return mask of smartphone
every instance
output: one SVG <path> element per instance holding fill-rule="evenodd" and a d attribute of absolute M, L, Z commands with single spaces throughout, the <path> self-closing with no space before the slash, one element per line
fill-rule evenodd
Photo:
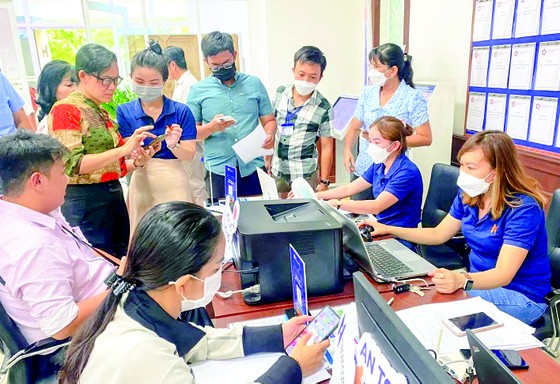
<path fill-rule="evenodd" d="M 483 312 L 479 312 L 471 314 L 448 319 L 443 320 L 443 322 L 456 336 L 463 336 L 466 334 L 466 330 L 469 329 L 474 333 L 483 331 L 503 326 L 503 322 L 498 321 Z"/>
<path fill-rule="evenodd" d="M 222 122 L 226 122 L 231 121 L 236 122 L 236 119 L 231 116 L 223 116 L 219 118 Z"/>
<path fill-rule="evenodd" d="M 149 143 L 148 144 L 143 146 L 144 150 L 145 149 L 149 147 L 154 146 L 164 141 L 168 136 L 168 134 L 163 134 L 158 136 Z"/>
<path fill-rule="evenodd" d="M 310 344 L 317 343 L 325 340 L 335 331 L 339 324 L 340 318 L 338 314 L 329 306 L 327 306 L 322 309 L 306 327 L 285 349 L 286 353 L 289 354 L 300 339 L 300 338 L 308 333 L 312 333 L 312 336 L 309 342 Z"/>
<path fill-rule="evenodd" d="M 507 367 L 511 369 L 527 369 L 530 367 L 517 351 L 511 350 L 497 350 L 493 349 L 492 351 L 502 362 Z M 460 352 L 466 361 L 471 358 L 471 349 L 460 349 Z"/>

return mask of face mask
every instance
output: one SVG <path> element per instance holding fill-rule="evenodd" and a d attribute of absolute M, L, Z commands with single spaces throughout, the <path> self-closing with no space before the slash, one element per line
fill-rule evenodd
<path fill-rule="evenodd" d="M 368 75 L 369 78 L 372 86 L 377 86 L 382 87 L 388 79 L 385 76 L 386 72 L 387 72 L 391 69 L 388 69 L 388 70 L 384 72 L 380 72 L 372 68 L 372 69 L 369 70 Z"/>
<path fill-rule="evenodd" d="M 236 72 L 236 67 L 234 62 L 231 68 L 228 69 L 222 68 L 215 72 L 213 72 L 213 76 L 223 82 L 226 81 L 233 79 Z"/>
<path fill-rule="evenodd" d="M 377 164 L 382 163 L 386 160 L 393 151 L 388 151 L 388 147 L 386 148 L 382 148 L 374 144 L 370 143 L 369 144 L 367 150 L 367 152 L 369 156 L 373 161 L 373 162 Z"/>
<path fill-rule="evenodd" d="M 297 92 L 299 94 L 302 96 L 306 96 L 310 94 L 316 89 L 317 85 L 317 84 L 301 80 L 294 80 L 294 85 Z"/>
<path fill-rule="evenodd" d="M 480 179 L 460 170 L 460 174 L 458 178 L 457 183 L 458 187 L 462 189 L 466 194 L 472 198 L 478 196 L 487 192 L 489 188 L 491 183 L 486 182 L 485 179 L 493 172 L 490 172 L 485 178 Z"/>
<path fill-rule="evenodd" d="M 143 102 L 150 103 L 155 101 L 163 95 L 163 86 L 155 87 L 138 85 L 133 83 L 133 92 L 138 95 L 138 96 Z"/>
<path fill-rule="evenodd" d="M 201 298 L 194 300 L 190 300 L 181 295 L 184 298 L 181 302 L 181 311 L 183 312 L 198 308 L 204 307 L 210 303 L 215 295 L 218 291 L 221 285 L 221 281 L 222 267 L 214 274 L 208 277 L 204 280 L 200 279 L 195 276 L 191 276 L 195 279 L 204 282 L 204 294 Z"/>

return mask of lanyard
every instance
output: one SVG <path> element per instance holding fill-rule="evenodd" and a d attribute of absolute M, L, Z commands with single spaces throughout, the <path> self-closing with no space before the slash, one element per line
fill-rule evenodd
<path fill-rule="evenodd" d="M 114 256 L 110 255 L 106 255 L 103 253 L 99 251 L 88 243 L 83 240 L 75 234 L 72 230 L 65 227 L 62 223 L 58 222 L 57 223 L 62 230 L 73 237 L 78 243 L 84 245 L 91 250 L 96 254 L 109 262 L 114 265 L 118 265 L 120 264 L 120 260 L 119 260 Z"/>
<path fill-rule="evenodd" d="M 282 125 L 293 125 L 295 124 L 290 121 L 295 117 L 297 117 L 298 112 L 302 109 L 303 105 L 298 107 L 292 112 L 289 111 L 289 97 L 287 100 L 287 107 L 286 112 L 287 110 L 286 118 L 286 122 Z"/>

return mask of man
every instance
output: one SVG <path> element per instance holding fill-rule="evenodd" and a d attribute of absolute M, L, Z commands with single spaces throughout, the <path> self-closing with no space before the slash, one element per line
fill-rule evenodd
<path fill-rule="evenodd" d="M 49 337 L 63 339 L 72 335 L 83 322 L 100 305 L 107 293 L 104 281 L 114 269 L 107 261 L 93 254 L 78 228 L 71 228 L 61 215 L 59 208 L 63 204 L 68 178 L 64 172 L 63 157 L 67 151 L 57 140 L 47 135 L 36 134 L 19 129 L 16 133 L 0 137 L 0 179 L 4 193 L 0 198 L 0 285 L 0 300 L 7 313 L 15 322 L 29 343 Z"/>
<path fill-rule="evenodd" d="M 236 71 L 235 61 L 237 56 L 231 35 L 216 31 L 208 34 L 202 39 L 201 46 L 204 58 L 213 75 L 193 85 L 189 94 L 188 103 L 197 122 L 197 140 L 204 140 L 204 156 L 206 169 L 211 172 L 212 200 L 224 196 L 225 164 L 237 168 L 238 196 L 260 195 L 262 193 L 255 167 L 263 167 L 265 161 L 261 157 L 246 163 L 237 157 L 231 146 L 253 132 L 260 122 L 267 135 L 262 148 L 273 148 L 276 124 L 271 103 L 263 84 L 257 77 Z M 231 117 L 236 120 L 220 119 L 225 116 Z"/>
<path fill-rule="evenodd" d="M 0 136 L 12 133 L 18 128 L 24 128 L 33 132 L 34 130 L 26 113 L 23 108 L 25 104 L 24 100 L 14 88 L 1 71 L 0 73 Z"/>
<path fill-rule="evenodd" d="M 326 65 L 326 59 L 324 55 L 318 48 L 311 46 L 304 46 L 297 51 L 294 56 L 294 65 L 292 69 L 294 77 L 294 85 L 280 86 L 277 90 L 275 102 L 275 113 L 278 129 L 276 136 L 276 146 L 273 157 L 272 166 L 272 174 L 275 179 L 278 190 L 283 198 L 291 191 L 291 182 L 298 177 L 304 177 L 317 192 L 327 190 L 330 183 L 328 179 L 333 157 L 334 142 L 333 137 L 333 112 L 329 101 L 315 89 L 323 76 Z M 316 144 L 319 139 L 321 144 L 320 165 L 318 170 L 318 161 L 319 155 Z"/>
<path fill-rule="evenodd" d="M 168 64 L 169 78 L 176 80 L 176 83 L 172 99 L 179 102 L 186 104 L 188 95 L 190 91 L 191 86 L 197 82 L 196 78 L 192 74 L 188 69 L 183 49 L 175 46 L 168 46 L 164 51 Z M 205 182 L 205 171 L 203 161 L 203 147 L 202 142 L 197 142 L 195 156 L 192 161 L 184 161 L 183 166 L 188 176 L 191 197 L 191 201 L 203 207 L 204 207 L 207 199 L 207 194 Z"/>

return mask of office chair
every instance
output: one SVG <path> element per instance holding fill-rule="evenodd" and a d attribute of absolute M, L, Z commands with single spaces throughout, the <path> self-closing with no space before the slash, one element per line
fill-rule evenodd
<path fill-rule="evenodd" d="M 551 282 L 552 290 L 546 297 L 549 307 L 549 311 L 546 311 L 542 318 L 533 325 L 536 329 L 534 336 L 539 340 L 548 339 L 545 343 L 545 351 L 557 358 L 560 353 L 560 257 L 560 189 L 557 189 L 553 194 L 546 220 L 546 227 L 548 242 L 548 254 L 551 266 Z"/>
<path fill-rule="evenodd" d="M 457 181 L 459 174 L 459 168 L 439 163 L 435 163 L 432 169 L 430 183 L 422 214 L 422 219 L 421 223 L 423 228 L 432 228 L 437 226 L 448 213 L 453 202 L 458 192 Z M 418 245 L 419 254 L 437 267 L 450 269 L 469 268 L 469 260 L 468 255 L 470 251 L 463 236 L 459 234 L 444 244 L 435 246 Z"/>
<path fill-rule="evenodd" d="M 49 358 L 51 354 L 64 347 L 69 345 L 69 339 L 63 340 L 55 340 L 51 338 L 38 341 L 29 345 L 13 321 L 0 303 L 0 339 L 2 343 L 2 351 L 4 358 L 0 371 L 0 380 L 4 375 L 8 374 L 8 383 L 29 384 L 44 384 L 57 383 L 57 373 L 54 372 L 46 377 L 39 376 L 40 369 L 50 364 Z"/>

